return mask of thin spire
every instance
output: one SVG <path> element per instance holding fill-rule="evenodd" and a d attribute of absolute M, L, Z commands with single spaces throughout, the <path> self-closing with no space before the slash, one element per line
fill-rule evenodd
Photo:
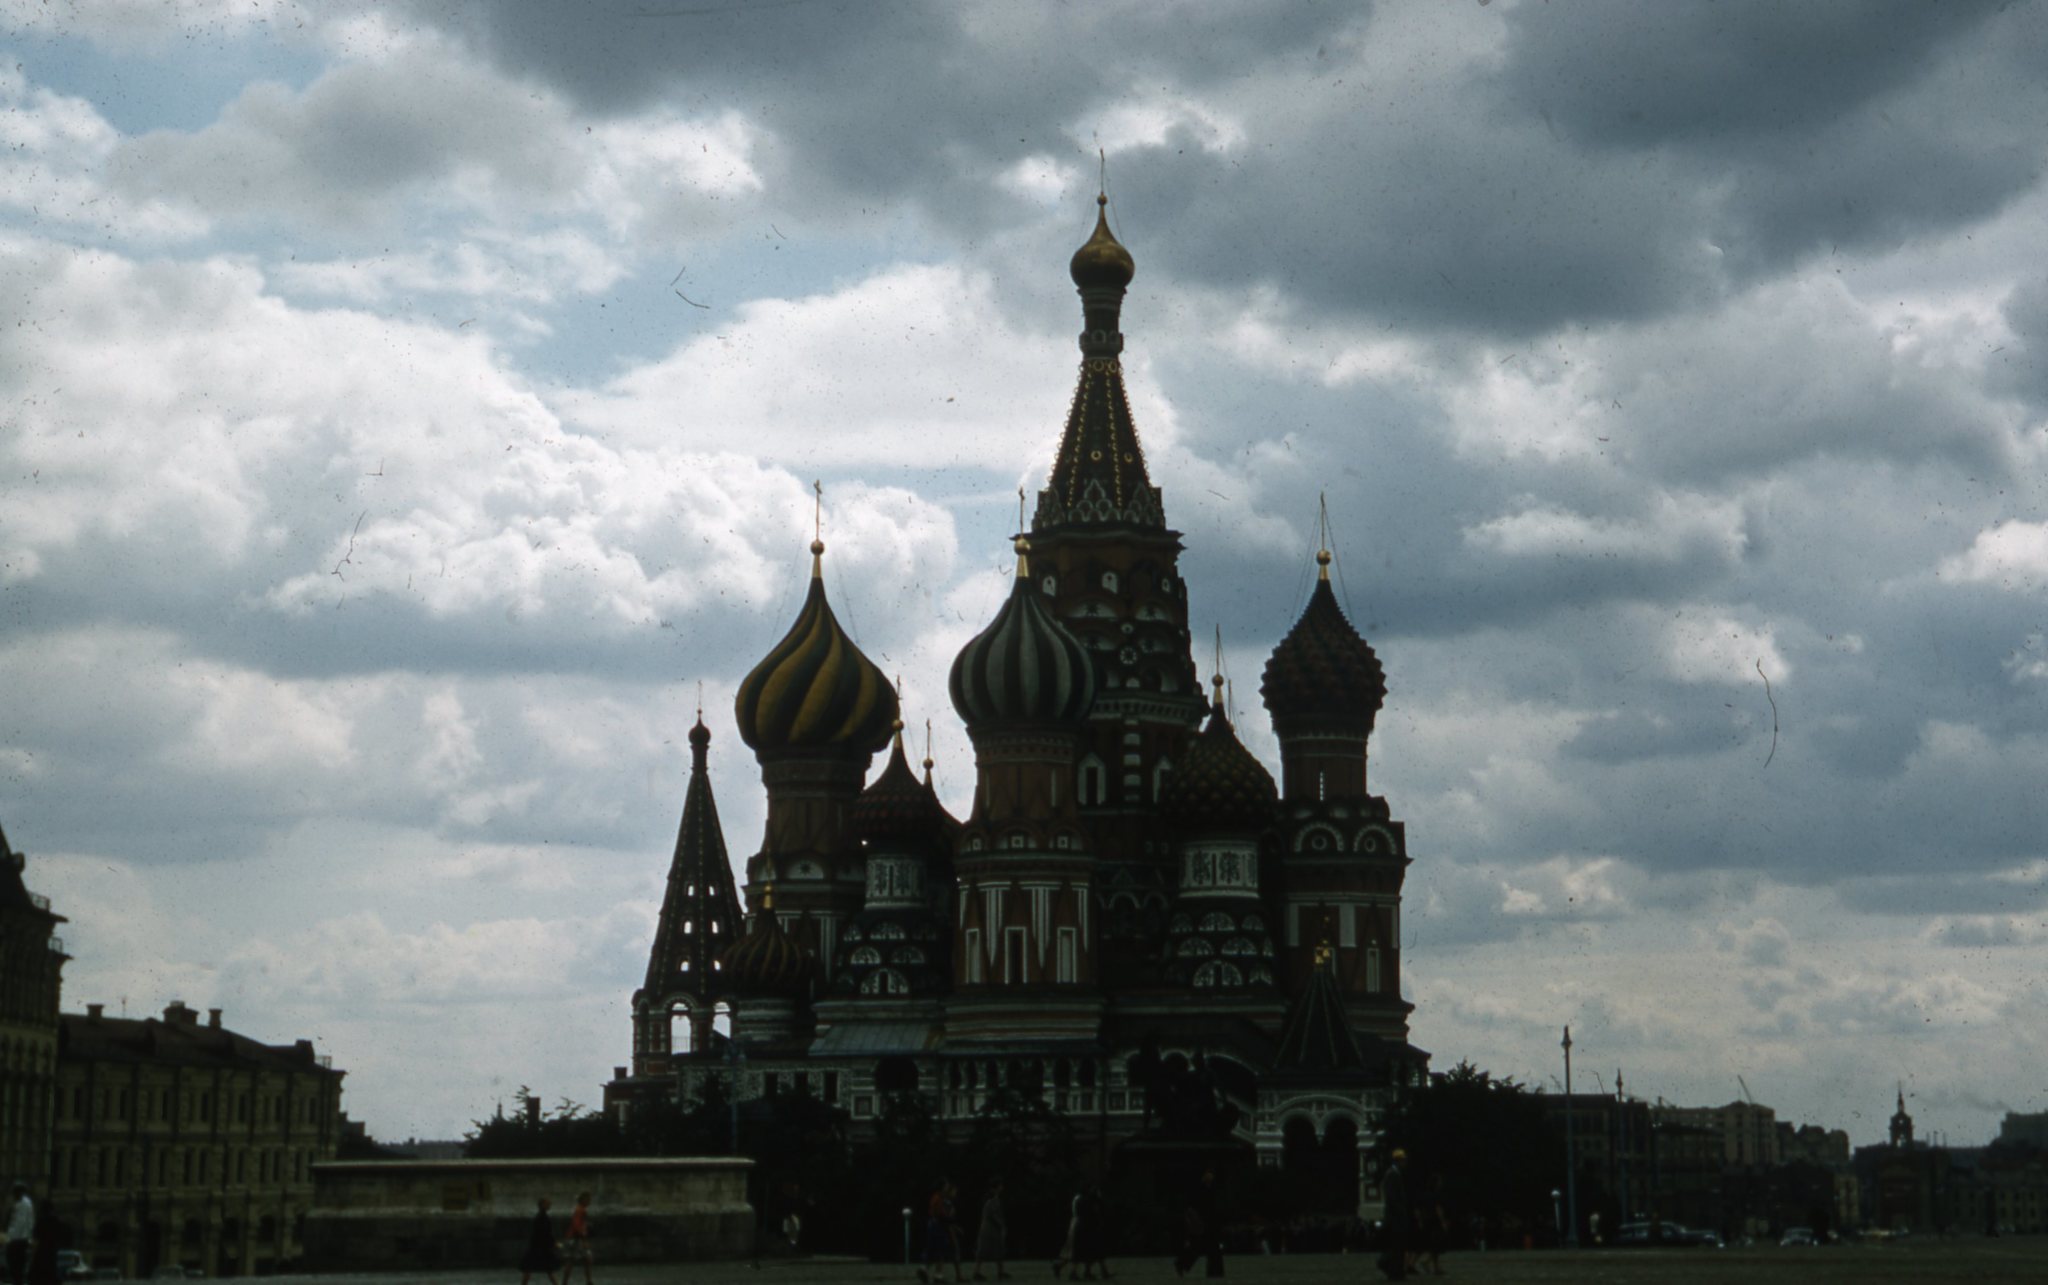
<path fill-rule="evenodd" d="M 825 550 L 825 545 L 822 539 L 822 480 L 814 480 L 814 539 L 810 547 L 814 559 L 812 573 L 813 579 L 822 579 L 822 555 Z"/>
<path fill-rule="evenodd" d="M 1018 533 L 1023 533 L 1026 529 L 1026 489 L 1020 486 L 1018 490 L 1019 510 Z"/>
<path fill-rule="evenodd" d="M 925 772 L 925 783 L 927 787 L 931 786 L 933 777 L 934 759 L 932 752 L 932 722 L 928 717 L 925 721 L 926 743 L 923 764 Z"/>
<path fill-rule="evenodd" d="M 1013 548 L 1017 555 L 1016 578 L 1021 581 L 1029 577 L 1028 556 L 1031 544 L 1027 538 L 1020 534 L 1013 543 Z"/>

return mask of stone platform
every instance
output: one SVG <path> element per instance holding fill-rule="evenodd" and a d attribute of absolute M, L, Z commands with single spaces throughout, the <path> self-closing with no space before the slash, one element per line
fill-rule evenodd
<path fill-rule="evenodd" d="M 306 1266 L 318 1272 L 387 1272 L 400 1266 L 416 1271 L 514 1268 L 527 1245 L 539 1196 L 550 1198 L 557 1238 L 563 1235 L 578 1192 L 590 1192 L 594 1251 L 607 1264 L 661 1263 L 745 1257 L 753 1251 L 754 1213 L 746 1198 L 751 1161 L 740 1157 L 699 1158 L 403 1161 L 334 1162 L 314 1166 L 315 1197 L 304 1235 Z"/>

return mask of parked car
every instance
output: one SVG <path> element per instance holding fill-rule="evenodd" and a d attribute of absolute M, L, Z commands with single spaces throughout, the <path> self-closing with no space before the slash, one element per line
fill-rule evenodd
<path fill-rule="evenodd" d="M 1813 1229 L 1806 1227 L 1791 1227 L 1786 1230 L 1780 1241 L 1781 1247 L 1808 1246 L 1816 1246 L 1820 1243 Z"/>
<path fill-rule="evenodd" d="M 56 1250 L 54 1261 L 58 1279 L 65 1281 L 92 1279 L 93 1273 L 80 1251 L 69 1249 Z"/>
<path fill-rule="evenodd" d="M 1640 1247 L 1653 1245 L 1673 1248 L 1722 1247 L 1721 1238 L 1715 1232 L 1689 1229 L 1677 1223 L 1666 1221 L 1659 1223 L 1642 1221 L 1623 1224 L 1618 1230 L 1613 1243 L 1618 1246 Z"/>

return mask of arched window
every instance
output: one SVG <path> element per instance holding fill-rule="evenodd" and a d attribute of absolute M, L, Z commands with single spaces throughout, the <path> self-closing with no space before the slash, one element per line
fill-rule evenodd
<path fill-rule="evenodd" d="M 1116 571 L 1103 571 L 1100 582 L 1103 589 L 1115 594 L 1119 588 L 1119 581 Z"/>
<path fill-rule="evenodd" d="M 1227 914 L 1220 912 L 1210 912 L 1202 917 L 1200 924 L 1201 930 L 1207 932 L 1230 932 L 1235 930 L 1237 926 L 1233 919 Z"/>
<path fill-rule="evenodd" d="M 1091 753 L 1082 758 L 1079 770 L 1079 786 L 1076 800 L 1083 805 L 1100 805 L 1106 802 L 1106 788 L 1107 776 L 1106 767 L 1099 757 Z"/>
<path fill-rule="evenodd" d="M 1152 776 L 1152 799 L 1155 803 L 1163 801 L 1167 783 L 1174 767 L 1170 759 L 1162 758 L 1155 766 Z"/>
<path fill-rule="evenodd" d="M 863 979 L 860 989 L 863 994 L 880 994 L 895 995 L 908 993 L 909 987 L 906 978 L 894 969 L 884 968 L 876 970 Z"/>
<path fill-rule="evenodd" d="M 872 946 L 863 945 L 852 952 L 849 958 L 849 964 L 856 966 L 866 966 L 879 965 L 882 961 L 882 957 L 879 951 Z"/>

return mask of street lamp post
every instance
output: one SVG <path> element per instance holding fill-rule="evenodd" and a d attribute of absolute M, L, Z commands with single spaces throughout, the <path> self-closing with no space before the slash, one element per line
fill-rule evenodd
<path fill-rule="evenodd" d="M 1571 1054 L 1572 1044 L 1568 1024 L 1563 1029 L 1562 1047 L 1565 1066 L 1565 1110 L 1567 1154 L 1566 1191 L 1566 1211 L 1568 1218 L 1563 1235 L 1564 1245 L 1574 1248 L 1578 1246 L 1575 1180 L 1575 1136 L 1572 1097 Z"/>
<path fill-rule="evenodd" d="M 1554 1224 L 1561 1243 L 1563 1236 L 1563 1216 L 1560 1202 L 1563 1193 L 1558 1189 L 1554 1188 L 1551 1194 L 1553 1201 L 1553 1208 Z"/>

